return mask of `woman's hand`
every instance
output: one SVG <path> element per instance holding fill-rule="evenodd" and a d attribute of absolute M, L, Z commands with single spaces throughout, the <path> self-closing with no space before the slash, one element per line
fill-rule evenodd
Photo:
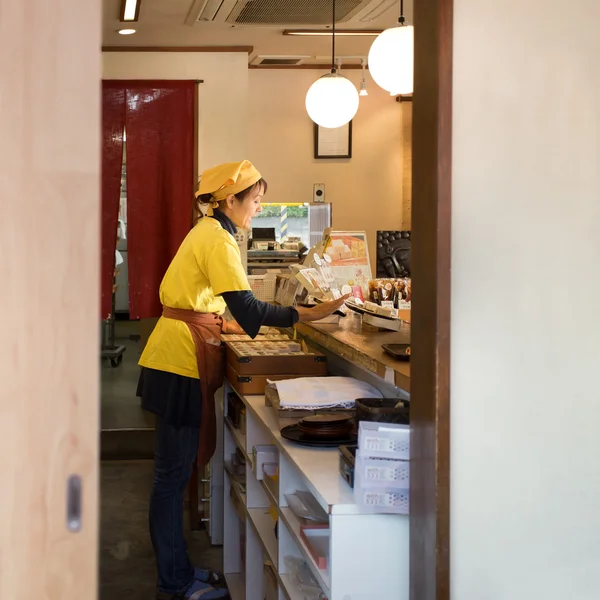
<path fill-rule="evenodd" d="M 329 316 L 339 309 L 351 295 L 348 294 L 340 298 L 318 304 L 315 306 L 310 308 L 302 307 L 297 307 L 299 318 L 299 320 L 303 322 L 317 321 Z"/>

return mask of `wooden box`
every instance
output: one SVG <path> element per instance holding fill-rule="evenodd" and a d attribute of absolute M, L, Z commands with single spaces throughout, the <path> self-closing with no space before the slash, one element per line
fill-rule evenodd
<path fill-rule="evenodd" d="M 275 381 L 298 378 L 297 374 L 256 375 L 242 375 L 236 372 L 233 366 L 229 363 L 226 364 L 226 377 L 230 384 L 239 394 L 247 396 L 252 395 L 263 395 L 267 386 L 267 380 Z"/>
<path fill-rule="evenodd" d="M 271 378 L 276 375 L 299 376 L 323 376 L 327 374 L 327 364 L 325 355 L 312 351 L 306 351 L 306 345 L 291 341 L 287 342 L 282 341 L 262 342 L 227 342 L 227 362 L 238 375 L 264 375 Z"/>

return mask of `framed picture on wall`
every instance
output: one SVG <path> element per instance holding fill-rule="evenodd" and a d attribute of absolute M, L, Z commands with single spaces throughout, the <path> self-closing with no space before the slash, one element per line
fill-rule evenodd
<path fill-rule="evenodd" d="M 314 159 L 352 158 L 352 120 L 347 124 L 338 128 L 327 128 L 321 127 L 315 123 L 314 126 Z"/>

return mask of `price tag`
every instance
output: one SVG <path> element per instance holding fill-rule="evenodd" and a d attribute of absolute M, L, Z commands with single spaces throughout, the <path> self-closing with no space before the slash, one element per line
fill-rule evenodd
<path fill-rule="evenodd" d="M 365 504 L 372 506 L 378 506 L 393 507 L 395 504 L 393 495 L 386 493 L 367 492 L 364 497 Z"/>
<path fill-rule="evenodd" d="M 396 471 L 390 468 L 370 466 L 366 468 L 366 477 L 368 480 L 389 481 L 396 481 Z"/>
<path fill-rule="evenodd" d="M 394 451 L 395 445 L 393 440 L 385 438 L 377 437 L 365 437 L 365 445 L 367 450 L 383 451 L 390 452 Z"/>

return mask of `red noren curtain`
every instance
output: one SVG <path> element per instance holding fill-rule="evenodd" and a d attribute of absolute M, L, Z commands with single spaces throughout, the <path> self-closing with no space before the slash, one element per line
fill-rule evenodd
<path fill-rule="evenodd" d="M 101 237 L 102 246 L 101 259 L 101 318 L 106 319 L 112 312 L 112 299 L 117 231 L 119 209 L 121 177 L 123 153 L 123 133 L 125 122 L 125 90 L 120 84 L 115 85 L 110 82 L 103 82 L 102 91 L 102 204 Z"/>
<path fill-rule="evenodd" d="M 159 296 L 160 284 L 171 260 L 190 229 L 194 187 L 194 115 L 196 82 L 190 81 L 128 81 L 123 83 L 126 89 L 127 181 L 128 228 L 128 254 L 130 313 L 131 319 L 157 317 L 162 311 Z"/>

